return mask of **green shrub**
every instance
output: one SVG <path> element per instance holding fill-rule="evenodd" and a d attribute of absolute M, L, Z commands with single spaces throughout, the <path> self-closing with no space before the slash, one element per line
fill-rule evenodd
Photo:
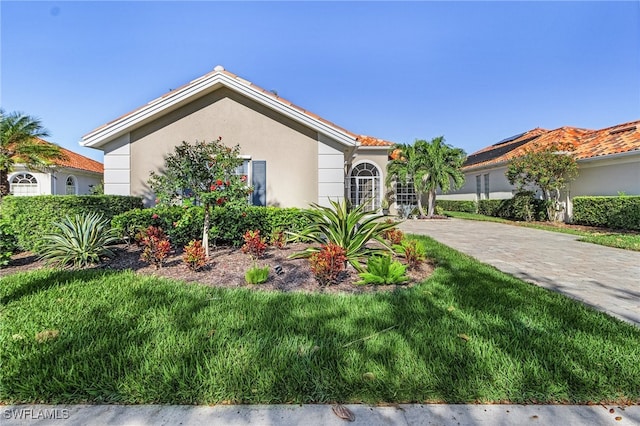
<path fill-rule="evenodd" d="M 374 255 L 369 258 L 367 264 L 367 271 L 359 274 L 362 280 L 356 283 L 360 285 L 372 284 L 381 285 L 402 284 L 409 280 L 405 273 L 407 266 L 396 261 L 392 261 L 390 255 Z"/>
<path fill-rule="evenodd" d="M 478 202 L 478 214 L 495 217 L 500 217 L 499 212 L 505 200 L 489 199 L 483 199 Z"/>
<path fill-rule="evenodd" d="M 287 208 L 249 206 L 223 206 L 212 209 L 211 213 L 210 236 L 212 243 L 237 246 L 243 244 L 243 236 L 247 229 L 260 230 L 262 235 L 269 235 L 276 229 L 300 230 L 309 224 L 310 220 L 302 209 Z M 203 207 L 172 206 L 133 210 L 114 217 L 111 224 L 123 237 L 132 241 L 138 232 L 150 226 L 159 226 L 166 230 L 167 235 L 174 246 L 183 246 L 193 239 L 197 240 L 201 238 L 204 221 Z"/>
<path fill-rule="evenodd" d="M 8 265 L 14 252 L 16 251 L 17 247 L 17 241 L 13 232 L 12 228 L 9 223 L 7 223 L 0 219 L 0 268 Z"/>
<path fill-rule="evenodd" d="M 269 265 L 262 268 L 254 264 L 251 268 L 246 271 L 245 275 L 245 279 L 247 283 L 252 284 L 262 284 L 268 280 L 269 272 Z"/>
<path fill-rule="evenodd" d="M 288 232 L 294 237 L 313 241 L 322 244 L 330 242 L 342 247 L 350 264 L 359 271 L 363 270 L 360 260 L 383 249 L 368 248 L 367 243 L 373 240 L 377 241 L 384 247 L 390 250 L 383 237 L 386 230 L 394 227 L 396 223 L 380 222 L 377 217 L 364 210 L 364 204 L 351 209 L 346 200 L 339 202 L 330 200 L 331 207 L 325 207 L 314 203 L 308 213 L 311 223 L 300 232 Z M 313 247 L 302 252 L 296 253 L 291 258 L 308 257 L 321 249 Z"/>
<path fill-rule="evenodd" d="M 619 229 L 640 230 L 640 196 L 582 196 L 573 198 L 573 222 L 577 224 L 592 226 L 598 226 Z"/>
<path fill-rule="evenodd" d="M 546 207 L 546 202 L 535 197 L 534 193 L 530 191 L 523 191 L 516 194 L 511 199 L 495 200 L 480 200 L 478 203 L 478 213 L 484 215 L 520 221 L 545 220 L 547 216 Z"/>
<path fill-rule="evenodd" d="M 80 268 L 98 264 L 106 257 L 114 257 L 114 253 L 106 247 L 117 242 L 118 238 L 114 231 L 108 228 L 109 222 L 99 212 L 82 215 L 68 216 L 62 221 L 52 223 L 58 229 L 53 233 L 44 235 L 39 250 L 41 257 L 51 263 L 61 266 L 69 266 Z"/>
<path fill-rule="evenodd" d="M 3 217 L 11 218 L 10 224 L 15 235 L 20 248 L 27 250 L 37 251 L 37 247 L 43 236 L 55 230 L 54 222 L 60 222 L 67 216 L 84 215 L 94 213 L 101 214 L 104 218 L 109 220 L 114 216 L 132 209 L 142 207 L 142 202 L 140 198 L 136 197 L 105 195 L 107 196 L 43 196 L 21 197 L 10 196 L 4 197 L 2 204 L 2 213 Z"/>
<path fill-rule="evenodd" d="M 451 211 L 471 213 L 476 213 L 478 208 L 475 201 L 465 200 L 446 200 L 436 199 L 436 207 L 440 207 L 445 211 Z"/>

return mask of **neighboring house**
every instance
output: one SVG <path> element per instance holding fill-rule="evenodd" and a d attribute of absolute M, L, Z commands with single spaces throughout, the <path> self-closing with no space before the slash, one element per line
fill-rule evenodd
<path fill-rule="evenodd" d="M 22 164 L 16 164 L 8 177 L 10 188 L 10 193 L 16 196 L 49 195 L 86 195 L 91 193 L 93 187 L 101 184 L 103 177 L 103 165 L 97 161 L 88 158 L 64 148 L 59 148 L 66 158 L 59 160 L 44 170 L 38 171 L 29 169 Z"/>
<path fill-rule="evenodd" d="M 229 146 L 239 145 L 244 163 L 242 173 L 247 174 L 254 189 L 253 204 L 289 207 L 306 207 L 312 202 L 327 205 L 329 199 L 341 199 L 346 196 L 356 205 L 365 204 L 372 210 L 379 208 L 384 194 L 384 182 L 390 142 L 355 134 L 308 111 L 217 66 L 214 71 L 162 96 L 135 110 L 90 132 L 82 138 L 81 145 L 104 151 L 104 188 L 106 194 L 134 195 L 143 197 L 146 205 L 152 205 L 155 198 L 147 183 L 151 171 L 161 172 L 165 156 L 183 141 L 213 140 L 221 136 Z"/>
<path fill-rule="evenodd" d="M 465 185 L 459 190 L 438 197 L 442 199 L 476 200 L 487 199 L 503 199 L 512 197 L 516 188 L 509 183 L 505 175 L 510 160 L 523 154 L 532 147 L 542 147 L 558 144 L 562 145 L 569 144 L 575 148 L 572 154 L 577 159 L 578 175 L 576 179 L 569 183 L 563 194 L 563 201 L 566 205 L 565 220 L 572 220 L 572 200 L 574 196 L 593 195 L 617 195 L 621 193 L 629 195 L 640 195 L 640 120 L 613 126 L 599 130 L 590 130 L 571 127 L 562 127 L 551 131 L 537 128 L 501 141 L 469 155 L 463 168 L 465 175 Z"/>

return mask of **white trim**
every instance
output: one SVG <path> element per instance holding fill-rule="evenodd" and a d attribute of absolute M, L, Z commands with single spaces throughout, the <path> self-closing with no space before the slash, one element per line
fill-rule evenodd
<path fill-rule="evenodd" d="M 377 173 L 377 183 L 376 200 L 374 200 L 374 211 L 381 208 L 381 204 L 384 197 L 383 184 L 383 176 L 381 168 L 374 162 L 366 159 L 358 161 L 351 166 L 349 173 L 347 177 L 348 185 L 348 197 L 351 198 L 351 186 L 352 182 L 353 172 L 358 166 L 364 164 L 368 164 L 373 166 Z"/>
<path fill-rule="evenodd" d="M 158 114 L 176 109 L 190 102 L 195 98 L 214 91 L 222 87 L 227 87 L 304 125 L 347 146 L 356 146 L 355 137 L 349 135 L 342 130 L 315 118 L 253 87 L 247 82 L 229 76 L 221 72 L 214 72 L 193 81 L 181 89 L 178 89 L 152 101 L 146 105 L 122 117 L 83 136 L 80 145 L 89 147 L 98 148 L 132 130 L 132 129 L 155 119 Z"/>

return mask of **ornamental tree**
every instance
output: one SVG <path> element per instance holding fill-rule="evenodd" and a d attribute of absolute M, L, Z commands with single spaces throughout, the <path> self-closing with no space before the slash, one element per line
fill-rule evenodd
<path fill-rule="evenodd" d="M 544 148 L 535 145 L 523 155 L 512 160 L 505 174 L 509 182 L 517 186 L 518 191 L 523 191 L 527 185 L 536 185 L 542 192 L 544 200 L 547 201 L 547 219 L 553 221 L 558 220 L 558 212 L 562 211 L 560 200 L 560 191 L 566 187 L 567 183 L 574 179 L 578 173 L 577 163 L 571 152 L 574 148 L 570 145 L 559 145 L 555 144 Z"/>
<path fill-rule="evenodd" d="M 209 254 L 209 231 L 211 212 L 211 207 L 215 207 L 232 204 L 246 204 L 248 196 L 252 189 L 247 185 L 247 175 L 237 175 L 236 171 L 243 161 L 240 157 L 239 144 L 232 148 L 224 145 L 221 137 L 210 143 L 196 141 L 194 145 L 183 141 L 180 145 L 175 147 L 174 153 L 165 156 L 165 164 L 161 173 L 152 172 L 148 184 L 157 196 L 156 203 L 164 205 L 179 205 L 187 203 L 198 204 L 204 206 L 204 221 L 202 243 L 208 258 Z"/>

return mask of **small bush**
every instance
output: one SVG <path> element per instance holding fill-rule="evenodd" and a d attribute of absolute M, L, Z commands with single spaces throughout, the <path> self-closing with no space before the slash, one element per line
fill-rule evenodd
<path fill-rule="evenodd" d="M 157 268 L 161 268 L 171 249 L 171 245 L 162 228 L 151 226 L 140 233 L 140 240 L 143 247 L 143 251 L 140 259 L 153 265 Z"/>
<path fill-rule="evenodd" d="M 400 244 L 404 237 L 404 234 L 400 229 L 396 228 L 392 228 L 392 229 L 385 231 L 384 238 L 389 241 L 392 245 Z"/>
<path fill-rule="evenodd" d="M 63 221 L 52 223 L 58 229 L 53 233 L 45 235 L 42 240 L 42 244 L 39 245 L 41 258 L 51 263 L 63 266 L 70 266 L 78 268 L 86 267 L 100 263 L 103 258 L 116 256 L 106 247 L 117 242 L 118 238 L 114 231 L 108 228 L 108 220 L 98 213 L 93 213 L 85 215 L 67 216 Z"/>
<path fill-rule="evenodd" d="M 536 198 L 534 193 L 530 191 L 523 191 L 516 194 L 512 198 L 500 200 L 480 200 L 478 204 L 478 213 L 483 215 L 503 218 L 512 220 L 523 221 L 546 220 L 547 214 L 546 208 L 547 202 Z"/>
<path fill-rule="evenodd" d="M 184 247 L 183 260 L 187 267 L 193 271 L 197 271 L 204 267 L 207 261 L 207 258 L 204 247 L 202 246 L 202 242 L 198 240 L 192 240 L 188 245 Z"/>
<path fill-rule="evenodd" d="M 400 244 L 393 247 L 400 256 L 404 257 L 406 262 L 409 269 L 414 269 L 418 267 L 426 258 L 426 250 L 423 243 L 421 241 L 413 239 L 406 239 Z"/>
<path fill-rule="evenodd" d="M 245 275 L 245 279 L 248 284 L 262 284 L 268 280 L 269 272 L 269 265 L 261 268 L 254 264 L 251 268 L 246 271 Z"/>
<path fill-rule="evenodd" d="M 2 204 L 2 215 L 6 218 L 11 218 L 10 226 L 17 239 L 18 246 L 25 250 L 38 251 L 37 246 L 42 240 L 43 235 L 56 231 L 55 223 L 59 223 L 67 216 L 84 215 L 95 213 L 101 214 L 105 218 L 109 220 L 114 216 L 136 208 L 142 208 L 142 202 L 140 198 L 136 197 L 107 195 L 103 196 L 68 196 L 56 195 L 49 196 L 16 197 L 12 196 L 4 197 Z"/>
<path fill-rule="evenodd" d="M 640 196 L 598 196 L 582 197 L 573 198 L 573 222 L 581 225 L 605 227 L 617 229 L 640 230 Z"/>
<path fill-rule="evenodd" d="M 259 258 L 263 256 L 266 250 L 267 246 L 265 238 L 260 236 L 260 230 L 247 230 L 243 236 L 244 242 L 242 249 L 243 253 L 249 254 L 253 259 Z"/>
<path fill-rule="evenodd" d="M 476 213 L 478 207 L 475 201 L 463 200 L 448 200 L 436 199 L 436 208 L 440 208 L 445 211 L 463 212 L 470 213 Z"/>
<path fill-rule="evenodd" d="M 270 245 L 279 249 L 283 249 L 286 246 L 287 242 L 287 236 L 285 232 L 281 229 L 275 229 L 271 234 L 269 241 Z"/>
<path fill-rule="evenodd" d="M 367 271 L 359 274 L 362 280 L 356 283 L 362 285 L 371 284 L 382 285 L 401 284 L 407 282 L 409 278 L 405 274 L 407 267 L 396 261 L 392 261 L 390 255 L 377 255 L 370 257 L 367 263 Z"/>
<path fill-rule="evenodd" d="M 333 243 L 329 243 L 322 246 L 319 252 L 314 253 L 309 258 L 311 269 L 315 277 L 321 285 L 328 285 L 337 283 L 341 272 L 345 269 L 345 264 L 347 260 L 346 251 L 339 245 Z"/>

